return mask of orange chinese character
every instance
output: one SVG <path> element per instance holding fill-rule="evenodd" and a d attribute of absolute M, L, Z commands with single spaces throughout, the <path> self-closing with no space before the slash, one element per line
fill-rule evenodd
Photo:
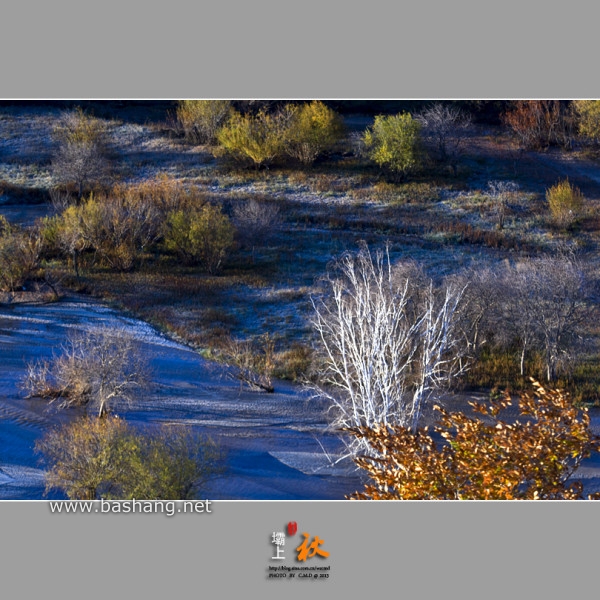
<path fill-rule="evenodd" d="M 306 561 L 307 558 L 310 558 L 318 554 L 320 556 L 325 557 L 329 557 L 329 552 L 322 550 L 319 546 L 325 542 L 321 539 L 319 537 L 315 536 L 311 544 L 308 545 L 309 534 L 303 532 L 304 540 L 300 546 L 296 548 L 298 555 L 297 559 L 300 561 Z"/>

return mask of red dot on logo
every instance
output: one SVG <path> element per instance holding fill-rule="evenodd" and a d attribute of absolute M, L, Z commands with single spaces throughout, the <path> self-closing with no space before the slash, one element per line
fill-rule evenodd
<path fill-rule="evenodd" d="M 290 535 L 291 536 L 296 534 L 297 530 L 297 523 L 295 522 L 289 522 L 287 526 L 288 535 Z"/>

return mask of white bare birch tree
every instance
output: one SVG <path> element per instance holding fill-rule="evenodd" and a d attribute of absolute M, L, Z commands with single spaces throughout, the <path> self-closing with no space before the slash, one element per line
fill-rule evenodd
<path fill-rule="evenodd" d="M 399 270 L 392 265 L 388 252 L 379 251 L 373 256 L 365 245 L 357 254 L 344 254 L 324 279 L 325 288 L 322 294 L 312 299 L 315 314 L 314 323 L 323 351 L 323 367 L 319 386 L 315 388 L 317 396 L 328 400 L 334 413 L 333 425 L 341 429 L 349 427 L 398 424 L 416 430 L 428 400 L 460 369 L 461 339 L 455 326 L 455 316 L 465 289 L 448 285 L 438 290 L 430 280 L 423 288 L 423 277 L 405 269 Z M 368 450 L 355 445 L 350 451 Z"/>

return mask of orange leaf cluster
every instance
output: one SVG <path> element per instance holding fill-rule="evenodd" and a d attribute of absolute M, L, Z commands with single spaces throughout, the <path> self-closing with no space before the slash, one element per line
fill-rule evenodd
<path fill-rule="evenodd" d="M 372 455 L 355 458 L 357 464 L 369 474 L 372 480 L 363 491 L 351 495 L 353 499 L 583 499 L 583 485 L 570 479 L 584 459 L 593 451 L 600 451 L 600 438 L 590 431 L 587 409 L 576 409 L 568 395 L 561 390 L 547 389 L 533 380 L 533 391 L 522 394 L 519 400 L 519 417 L 515 420 L 501 419 L 502 411 L 513 403 L 509 395 L 488 404 L 470 403 L 477 416 L 469 416 L 459 412 L 452 413 L 437 406 L 441 418 L 431 434 L 426 427 L 413 432 L 402 426 L 347 429 L 352 435 L 367 440 L 373 451 Z"/>

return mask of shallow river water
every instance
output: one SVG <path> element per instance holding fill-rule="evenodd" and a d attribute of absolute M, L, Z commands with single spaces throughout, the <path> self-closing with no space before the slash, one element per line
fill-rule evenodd
<path fill-rule="evenodd" d="M 201 495 L 213 499 L 340 499 L 360 487 L 351 463 L 342 461 L 332 468 L 330 462 L 341 450 L 339 440 L 326 429 L 325 405 L 315 400 L 309 400 L 300 387 L 278 381 L 274 395 L 243 390 L 238 383 L 227 378 L 223 368 L 203 359 L 198 353 L 166 338 L 145 323 L 124 316 L 100 303 L 89 299 L 71 298 L 57 303 L 0 305 L 0 499 L 38 499 L 44 497 L 44 472 L 33 450 L 34 443 L 50 427 L 72 416 L 73 411 L 55 412 L 42 400 L 24 398 L 18 387 L 28 362 L 57 353 L 71 330 L 83 330 L 107 325 L 124 327 L 135 334 L 151 364 L 155 385 L 151 392 L 131 406 L 117 406 L 116 412 L 140 428 L 152 422 L 185 422 L 209 435 L 222 446 L 226 454 L 226 472 L 208 483 Z"/>

